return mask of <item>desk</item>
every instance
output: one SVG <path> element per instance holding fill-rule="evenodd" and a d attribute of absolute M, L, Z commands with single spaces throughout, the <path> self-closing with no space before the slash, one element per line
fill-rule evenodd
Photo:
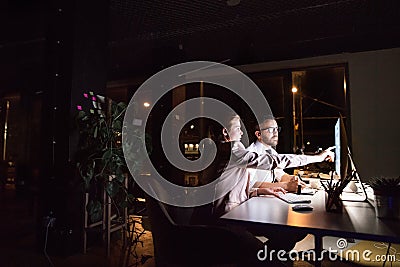
<path fill-rule="evenodd" d="M 322 236 L 332 236 L 397 243 L 400 243 L 400 232 L 399 221 L 393 220 L 382 220 L 376 217 L 374 207 L 366 202 L 344 202 L 344 209 L 342 214 L 332 213 L 325 212 L 325 191 L 319 191 L 313 196 L 309 196 L 314 210 L 309 212 L 298 212 L 292 211 L 291 205 L 279 199 L 270 196 L 254 197 L 236 207 L 221 217 L 224 222 L 228 224 L 234 224 L 243 226 L 247 228 L 256 228 L 261 229 L 266 226 L 272 231 L 277 230 L 277 231 L 295 227 L 296 231 L 313 234 L 315 237 L 315 249 L 318 254 L 322 251 Z"/>

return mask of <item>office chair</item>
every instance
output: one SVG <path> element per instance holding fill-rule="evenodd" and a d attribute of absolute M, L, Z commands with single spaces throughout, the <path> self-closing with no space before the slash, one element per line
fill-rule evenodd
<path fill-rule="evenodd" d="M 171 216 L 174 210 L 176 214 L 190 212 L 189 208 L 180 208 L 167 205 L 147 195 L 146 201 L 152 232 L 155 261 L 157 267 L 173 266 L 246 266 L 251 260 L 256 261 L 256 253 L 259 249 L 263 248 L 263 244 L 251 234 L 244 230 L 234 231 L 222 226 L 200 225 L 192 225 L 183 222 L 177 223 Z"/>

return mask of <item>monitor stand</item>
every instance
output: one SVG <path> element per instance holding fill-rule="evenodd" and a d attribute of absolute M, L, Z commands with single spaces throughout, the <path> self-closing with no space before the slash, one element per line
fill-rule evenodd
<path fill-rule="evenodd" d="M 355 181 L 355 182 L 360 184 L 361 185 L 364 197 L 363 199 L 343 199 L 342 197 L 342 201 L 361 202 L 366 202 L 372 205 L 368 199 L 368 197 L 365 186 L 364 185 L 361 181 L 358 173 L 355 167 L 355 165 L 352 159 L 351 153 L 349 147 L 348 148 L 348 158 L 350 162 L 351 166 L 351 172 L 352 180 L 350 181 Z"/>

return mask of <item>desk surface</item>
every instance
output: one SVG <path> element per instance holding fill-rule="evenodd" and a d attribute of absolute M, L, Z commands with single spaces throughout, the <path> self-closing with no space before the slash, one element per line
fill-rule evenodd
<path fill-rule="evenodd" d="M 398 243 L 400 243 L 400 222 L 395 220 L 383 220 L 376 217 L 374 207 L 366 202 L 349 202 L 345 200 L 343 214 L 325 212 L 325 195 L 324 191 L 319 191 L 313 196 L 308 196 L 311 200 L 311 204 L 314 208 L 313 211 L 307 211 L 297 212 L 290 209 L 293 204 L 289 204 L 272 196 L 254 197 L 236 207 L 220 218 L 227 223 L 234 224 L 239 224 L 248 227 L 288 227 L 327 237 L 328 235 L 364 239 L 377 240 Z"/>

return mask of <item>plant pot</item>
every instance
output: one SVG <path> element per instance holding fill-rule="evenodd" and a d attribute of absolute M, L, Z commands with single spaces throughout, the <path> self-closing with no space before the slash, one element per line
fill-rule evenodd
<path fill-rule="evenodd" d="M 399 219 L 400 217 L 400 196 L 387 195 L 383 194 L 376 194 L 374 195 L 375 199 L 375 209 L 376 215 L 378 218 Z"/>

